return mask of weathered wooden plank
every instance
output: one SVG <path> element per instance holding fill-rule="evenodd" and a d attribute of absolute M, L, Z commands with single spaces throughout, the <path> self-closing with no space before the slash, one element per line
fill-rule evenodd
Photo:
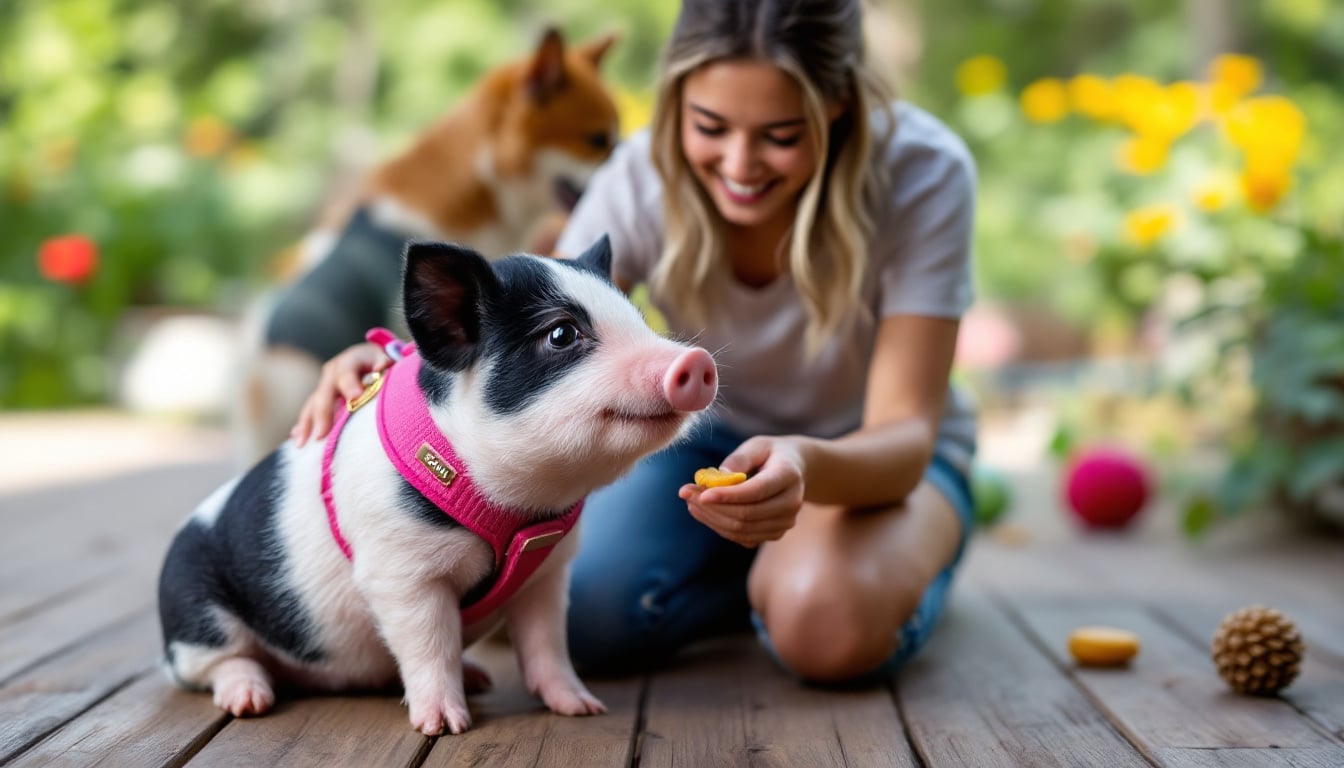
<path fill-rule="evenodd" d="M 89 637 L 80 643 L 24 672 L 0 688 L 0 763 L 22 751 L 154 666 L 160 657 L 157 616 L 146 612 Z"/>
<path fill-rule="evenodd" d="M 12 572 L 28 570 L 50 563 L 86 563 L 106 560 L 128 549 L 139 552 L 146 534 L 154 537 L 164 551 L 175 527 L 231 472 L 225 463 L 217 461 L 140 471 L 85 484 L 69 484 L 0 497 L 0 521 L 8 534 L 0 540 L 0 579 Z"/>
<path fill-rule="evenodd" d="M 223 473 L 223 468 L 216 463 L 175 468 L 170 475 L 164 470 L 108 479 L 98 483 L 34 491 L 4 497 L 5 518 L 11 518 L 19 534 L 0 538 L 0 583 L 7 584 L 0 602 L 0 682 L 55 651 L 152 604 L 158 568 L 174 529 L 207 486 L 204 482 Z"/>
<path fill-rule="evenodd" d="M 153 606 L 154 596 L 152 586 L 140 578 L 115 577 L 98 584 L 68 601 L 57 603 L 48 610 L 38 611 L 0 629 L 0 684 L 47 656 L 79 641 L 98 630 L 121 622 L 130 616 L 149 612 Z"/>
<path fill-rule="evenodd" d="M 1097 710 L 1067 676 L 983 595 L 959 588 L 952 598 L 946 615 L 925 649 L 901 672 L 895 689 L 913 743 L 926 764 L 932 766 L 1124 766 L 1145 766 L 1149 763 L 1116 731 L 1103 712 Z"/>
<path fill-rule="evenodd" d="M 1256 751 L 1261 766 L 1291 765 L 1296 756 L 1329 752 L 1339 746 L 1283 700 L 1238 696 L 1228 691 L 1209 665 L 1205 652 L 1138 605 L 1099 601 L 1043 601 L 1021 598 L 1012 600 L 1013 609 L 1061 665 L 1070 672 L 1121 727 L 1128 738 L 1164 764 L 1176 766 L 1201 764 L 1211 750 L 1227 750 L 1239 760 Z M 1125 628 L 1140 634 L 1144 647 L 1128 668 L 1103 669 L 1074 666 L 1065 648 L 1069 631 L 1084 624 L 1102 624 Z"/>
<path fill-rule="evenodd" d="M 74 567 L 68 560 L 52 560 L 47 568 L 17 568 L 5 575 L 0 575 L 0 584 L 4 584 L 4 590 L 0 592 L 0 627 L 72 599 L 95 585 L 112 574 L 111 569 L 101 570 L 92 568 Z"/>
<path fill-rule="evenodd" d="M 1279 695 L 1337 737 L 1344 738 L 1344 672 L 1332 664 L 1324 663 L 1320 654 L 1315 653 L 1314 640 L 1307 638 L 1307 653 L 1297 680 Z M 1225 598 L 1220 599 L 1198 600 L 1172 598 L 1157 600 L 1156 612 L 1164 621 L 1180 630 L 1199 648 L 1210 649 L 1212 636 L 1225 615 L 1241 606 L 1240 598 Z M 1214 669 L 1210 651 L 1205 654 L 1209 670 Z"/>
<path fill-rule="evenodd" d="M 261 717 L 232 720 L 188 762 L 187 766 L 214 766 L 259 768 L 270 766 L 329 768 L 333 766 L 406 766 L 418 762 L 431 741 L 412 729 L 404 707 L 395 695 L 365 696 L 321 696 L 281 699 L 273 712 Z M 208 694 L 197 694 L 208 700 Z"/>
<path fill-rule="evenodd" d="M 142 675 L 132 683 L 58 730 L 10 763 L 11 768 L 48 765 L 78 765 L 87 768 L 180 765 L 232 718 L 214 706 L 209 695 L 184 691 L 170 684 L 164 674 L 154 670 Z"/>
<path fill-rule="evenodd" d="M 599 768 L 629 766 L 637 722 L 638 704 L 643 682 L 640 678 L 586 681 L 591 691 L 609 707 L 604 715 L 576 718 L 550 714 L 541 702 L 526 691 L 511 647 L 487 641 L 474 646 L 469 655 L 488 669 L 495 684 L 491 691 L 469 699 L 474 722 L 472 729 L 463 735 L 438 737 L 424 764 L 425 768 L 442 768 L 461 766 L 500 768 L 568 768 L 572 766 Z"/>
<path fill-rule="evenodd" d="M 1344 583 L 1344 556 L 1339 542 L 1306 539 L 1303 532 L 1281 521 L 1248 520 L 1237 530 L 1222 531 L 1210 541 L 1191 542 L 1174 536 L 1145 537 L 1078 535 L 1073 546 L 1059 550 L 1042 563 L 1047 568 L 1078 575 L 1140 600 L 1153 596 L 1170 596 L 1217 602 L 1228 610 L 1256 603 L 1271 605 L 1291 614 L 1321 660 L 1344 669 L 1344 603 L 1337 586 Z"/>
<path fill-rule="evenodd" d="M 1329 747 L 1313 748 L 1294 748 L 1275 750 L 1272 761 L 1267 761 L 1263 749 L 1211 749 L 1205 750 L 1183 749 L 1157 749 L 1155 755 L 1161 764 L 1181 766 L 1185 768 L 1266 768 L 1270 766 L 1288 766 L 1292 768 L 1340 768 L 1344 763 L 1344 755 L 1338 749 Z"/>
<path fill-rule="evenodd" d="M 852 765 L 917 766 L 889 692 L 882 688 L 862 691 L 829 691 L 799 685 L 772 664 L 753 639 L 738 637 L 706 643 L 686 653 L 676 665 L 652 677 L 647 697 L 639 763 L 642 768 L 669 766 L 806 766 L 810 768 Z"/>

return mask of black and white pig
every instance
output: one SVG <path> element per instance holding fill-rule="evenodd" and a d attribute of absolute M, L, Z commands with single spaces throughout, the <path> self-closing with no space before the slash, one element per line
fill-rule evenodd
<path fill-rule="evenodd" d="M 507 625 L 528 688 L 554 712 L 570 715 L 597 714 L 605 708 L 580 682 L 568 657 L 565 636 L 568 569 L 578 534 L 565 535 L 513 596 L 486 616 L 463 627 L 461 606 L 495 579 L 497 551 L 437 507 L 398 471 L 384 449 L 376 408 L 362 407 L 350 414 L 328 460 L 329 480 L 323 480 L 326 441 L 283 445 L 244 475 L 222 486 L 201 504 L 175 535 L 160 576 L 159 603 L 167 663 L 172 677 L 183 686 L 212 689 L 216 705 L 238 716 L 267 713 L 280 685 L 331 691 L 403 685 L 412 726 L 426 734 L 461 733 L 471 725 L 464 693 L 462 650 L 503 622 Z M 420 362 L 419 376 L 408 377 L 423 395 L 432 427 L 449 441 L 477 490 L 493 504 L 513 511 L 519 527 L 568 513 L 589 492 L 622 476 L 640 458 L 675 441 L 715 399 L 718 373 L 708 352 L 658 336 L 609 280 L 610 250 L 605 237 L 575 261 L 516 255 L 491 263 L 470 249 L 440 243 L 412 243 L 406 251 L 402 291 L 407 321 Z M 322 497 L 328 486 L 333 519 Z"/>

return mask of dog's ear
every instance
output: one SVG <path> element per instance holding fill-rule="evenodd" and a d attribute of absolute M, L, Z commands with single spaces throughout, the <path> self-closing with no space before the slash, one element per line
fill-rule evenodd
<path fill-rule="evenodd" d="M 595 68 L 599 67 L 602 60 L 612 46 L 617 42 L 619 35 L 615 33 L 608 33 L 580 45 L 577 50 L 582 57 L 590 61 Z"/>
<path fill-rule="evenodd" d="M 474 362 L 479 353 L 482 324 L 489 307 L 501 290 L 495 273 L 485 258 L 470 248 L 445 243 L 411 242 L 406 249 L 403 285 L 403 302 L 408 328 L 422 358 L 437 367 L 447 371 L 463 370 Z"/>
<path fill-rule="evenodd" d="M 576 259 L 577 263 L 597 274 L 605 281 L 611 282 L 612 278 L 611 271 L 612 251 L 608 234 L 604 234 Z"/>
<path fill-rule="evenodd" d="M 525 85 L 528 95 L 536 102 L 543 103 L 557 93 L 565 86 L 566 80 L 563 39 L 557 29 L 549 26 L 543 34 L 542 38 L 527 67 L 525 77 Z"/>

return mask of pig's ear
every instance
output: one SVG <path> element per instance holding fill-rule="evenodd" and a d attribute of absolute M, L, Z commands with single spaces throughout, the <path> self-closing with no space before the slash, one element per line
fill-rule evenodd
<path fill-rule="evenodd" d="M 462 370 L 472 364 L 478 355 L 483 317 L 487 306 L 500 289 L 494 271 L 484 257 L 470 248 L 444 243 L 414 242 L 407 245 L 403 286 L 403 300 L 408 327 L 422 358 L 439 368 L 450 371 Z"/>
<path fill-rule="evenodd" d="M 612 253 L 609 235 L 603 234 L 596 242 L 580 255 L 576 261 L 588 269 L 596 273 L 605 280 L 610 282 L 612 278 L 611 271 Z"/>

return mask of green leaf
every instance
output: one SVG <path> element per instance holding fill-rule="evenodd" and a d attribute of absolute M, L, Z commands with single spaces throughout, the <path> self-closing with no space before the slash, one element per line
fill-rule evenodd
<path fill-rule="evenodd" d="M 1061 424 L 1056 430 L 1050 441 L 1048 448 L 1051 455 L 1060 461 L 1065 461 L 1073 452 L 1077 442 L 1077 436 L 1074 429 L 1066 424 Z"/>
<path fill-rule="evenodd" d="M 1204 534 L 1212 524 L 1217 516 L 1217 509 L 1212 498 L 1206 494 L 1200 494 L 1190 499 L 1185 506 L 1182 517 L 1182 529 L 1186 536 L 1194 538 Z"/>

